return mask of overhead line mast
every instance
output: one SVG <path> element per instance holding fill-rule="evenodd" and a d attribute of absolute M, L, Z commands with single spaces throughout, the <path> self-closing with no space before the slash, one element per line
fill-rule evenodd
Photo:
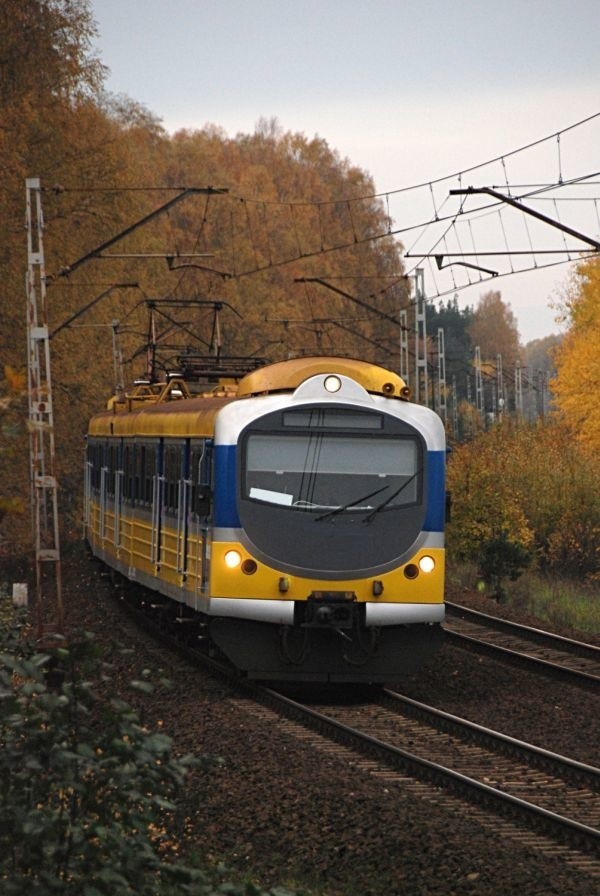
<path fill-rule="evenodd" d="M 50 340 L 77 317 L 105 297 L 115 288 L 138 287 L 132 283 L 114 284 L 50 334 L 48 323 L 47 286 L 55 279 L 46 273 L 43 240 L 44 225 L 41 198 L 42 189 L 40 178 L 26 178 L 27 273 L 26 278 L 27 307 L 28 423 L 30 438 L 30 475 L 32 526 L 35 549 L 37 637 L 40 641 L 64 632 L 64 619 L 57 491 L 58 486 L 55 470 L 55 445 L 53 403 L 50 363 Z M 141 218 L 66 267 L 54 276 L 65 277 L 92 260 L 104 257 L 103 252 L 188 197 L 199 194 L 209 195 L 227 193 L 227 188 L 191 188 L 183 188 L 176 196 Z"/>
<path fill-rule="evenodd" d="M 62 595 L 62 582 L 55 463 L 54 419 L 50 364 L 50 347 L 43 238 L 43 219 L 39 178 L 27 178 L 26 183 L 26 216 L 28 261 L 27 272 L 27 312 L 29 430 L 30 440 L 30 475 L 33 535 L 35 548 L 37 636 L 39 640 L 63 632 L 64 618 Z"/>

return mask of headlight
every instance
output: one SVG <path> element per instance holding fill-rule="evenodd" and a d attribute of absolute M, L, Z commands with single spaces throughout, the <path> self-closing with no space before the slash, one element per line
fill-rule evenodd
<path fill-rule="evenodd" d="M 428 573 L 432 572 L 435 566 L 435 560 L 430 556 L 426 555 L 419 559 L 419 567 L 423 573 Z"/>
<path fill-rule="evenodd" d="M 341 386 L 341 380 L 336 375 L 330 375 L 325 378 L 324 383 L 324 387 L 329 393 L 334 393 L 340 390 Z"/>
<path fill-rule="evenodd" d="M 239 566 L 241 562 L 241 554 L 236 550 L 228 550 L 224 556 L 224 560 L 225 564 L 228 568 L 233 569 Z"/>

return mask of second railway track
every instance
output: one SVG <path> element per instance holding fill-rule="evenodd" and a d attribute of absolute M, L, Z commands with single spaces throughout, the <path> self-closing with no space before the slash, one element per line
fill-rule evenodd
<path fill-rule="evenodd" d="M 467 799 L 485 812 L 497 813 L 499 819 L 507 819 L 543 845 L 548 839 L 576 851 L 572 862 L 600 877 L 600 770 L 532 746 L 413 701 L 391 691 L 384 691 L 378 702 L 363 704 L 304 704 L 276 691 L 265 689 L 262 697 L 271 706 L 330 741 L 348 748 L 367 759 L 367 768 L 389 776 L 389 780 L 407 775 L 441 788 L 455 798 Z"/>
<path fill-rule="evenodd" d="M 559 636 L 549 632 L 515 623 L 455 604 L 447 602 L 444 628 L 448 639 L 455 644 L 537 669 L 549 674 L 561 676 L 581 685 L 596 688 L 600 685 L 600 647 Z"/>

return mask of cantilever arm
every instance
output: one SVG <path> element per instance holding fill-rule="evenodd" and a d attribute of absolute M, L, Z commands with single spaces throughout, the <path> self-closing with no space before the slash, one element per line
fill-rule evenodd
<path fill-rule="evenodd" d="M 600 251 L 600 242 L 577 231 L 529 207 L 524 205 L 518 200 L 501 193 L 491 188 L 485 187 L 479 188 L 470 187 L 466 188 L 450 190 L 448 194 L 453 195 L 486 194 L 493 197 L 514 207 L 523 212 L 592 246 L 596 251 Z"/>

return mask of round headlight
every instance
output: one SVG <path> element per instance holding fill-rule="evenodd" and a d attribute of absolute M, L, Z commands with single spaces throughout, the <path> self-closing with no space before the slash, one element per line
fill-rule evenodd
<path fill-rule="evenodd" d="M 224 560 L 225 564 L 228 568 L 233 569 L 239 566 L 241 562 L 241 554 L 236 550 L 228 550 L 224 556 Z"/>
<path fill-rule="evenodd" d="M 331 393 L 335 393 L 339 391 L 341 387 L 341 381 L 338 376 L 330 375 L 325 378 L 324 383 L 324 387 L 327 391 Z"/>
<path fill-rule="evenodd" d="M 419 567 L 423 573 L 428 573 L 432 572 L 435 566 L 435 560 L 430 556 L 427 555 L 420 558 L 419 563 Z"/>

